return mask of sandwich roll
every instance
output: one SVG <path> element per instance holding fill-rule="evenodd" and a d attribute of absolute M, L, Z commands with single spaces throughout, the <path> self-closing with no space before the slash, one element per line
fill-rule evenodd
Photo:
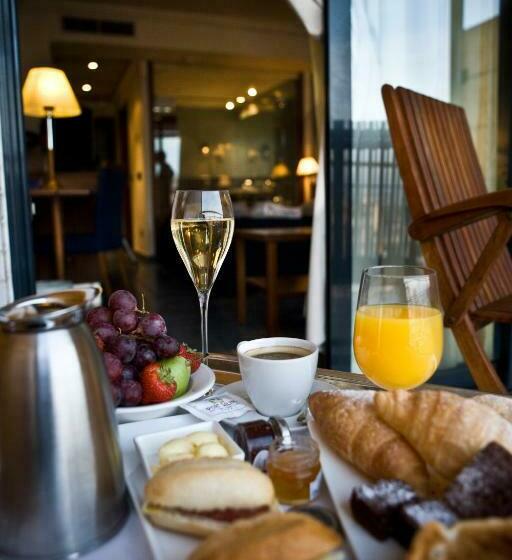
<path fill-rule="evenodd" d="M 207 535 L 223 528 L 233 521 L 252 518 L 275 509 L 276 503 L 273 485 L 267 476 L 246 462 L 228 458 L 212 458 L 208 457 L 171 463 L 161 468 L 146 484 L 144 510 L 147 517 L 155 524 L 163 528 L 200 536 Z"/>
<path fill-rule="evenodd" d="M 312 560 L 317 559 L 341 546 L 343 541 L 340 535 L 330 528 L 307 515 L 299 513 L 270 513 L 249 521 L 238 521 L 222 531 L 208 537 L 192 554 L 188 560 Z"/>

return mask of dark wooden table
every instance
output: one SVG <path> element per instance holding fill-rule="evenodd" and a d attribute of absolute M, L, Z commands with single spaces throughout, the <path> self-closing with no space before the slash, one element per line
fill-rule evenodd
<path fill-rule="evenodd" d="M 66 198 L 81 198 L 91 196 L 94 189 L 76 188 L 61 188 L 57 190 L 52 190 L 44 188 L 37 188 L 29 191 L 33 201 L 47 199 L 51 201 L 52 230 L 56 273 L 57 279 L 64 279 L 65 275 L 65 255 L 64 234 L 61 199 Z"/>
<path fill-rule="evenodd" d="M 319 368 L 317 369 L 316 379 L 328 382 L 341 389 L 379 389 L 362 374 Z M 215 372 L 216 378 L 216 382 L 223 385 L 235 382 L 241 380 L 239 369 L 238 359 L 236 355 L 232 354 L 213 353 L 209 355 L 208 364 Z M 427 383 L 423 386 L 424 388 L 453 391 L 463 396 L 473 396 L 479 394 L 479 391 L 439 385 Z"/>
<path fill-rule="evenodd" d="M 278 266 L 278 245 L 286 243 L 306 241 L 311 239 L 312 227 L 294 227 L 286 228 L 247 228 L 235 229 L 236 263 L 237 291 L 237 311 L 239 323 L 245 323 L 247 302 L 246 296 L 247 284 L 254 285 L 266 291 L 266 326 L 269 336 L 275 335 L 278 331 L 278 300 L 280 296 L 302 294 L 307 291 L 308 281 L 308 275 L 279 275 Z M 247 276 L 246 265 L 246 241 L 253 241 L 265 243 L 266 265 L 266 276 Z"/>

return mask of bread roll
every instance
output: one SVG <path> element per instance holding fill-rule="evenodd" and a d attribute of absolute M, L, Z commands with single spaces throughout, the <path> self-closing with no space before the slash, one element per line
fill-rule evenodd
<path fill-rule="evenodd" d="M 337 548 L 343 544 L 342 538 L 334 531 L 308 515 L 297 513 L 270 513 L 251 521 L 240 521 L 223 530 L 207 538 L 190 556 L 188 560 L 313 560 Z"/>
<path fill-rule="evenodd" d="M 206 535 L 224 527 L 233 519 L 253 516 L 267 512 L 275 507 L 275 495 L 272 483 L 266 475 L 246 462 L 228 458 L 200 458 L 172 463 L 161 468 L 146 484 L 144 511 L 150 520 L 161 527 L 198 535 Z"/>

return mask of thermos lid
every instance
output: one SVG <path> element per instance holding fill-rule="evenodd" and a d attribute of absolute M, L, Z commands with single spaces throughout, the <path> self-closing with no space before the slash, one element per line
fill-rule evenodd
<path fill-rule="evenodd" d="M 0 309 L 0 328 L 5 332 L 34 332 L 68 327 L 77 324 L 82 321 L 84 313 L 101 293 L 101 289 L 97 287 L 65 290 L 42 295 L 33 295 L 18 300 Z"/>

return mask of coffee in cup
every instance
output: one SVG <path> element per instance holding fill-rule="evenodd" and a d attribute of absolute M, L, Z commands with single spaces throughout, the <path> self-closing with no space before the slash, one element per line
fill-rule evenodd
<path fill-rule="evenodd" d="M 301 339 L 281 337 L 273 337 L 241 342 L 237 347 L 241 375 L 246 390 L 253 404 L 259 413 L 266 416 L 290 416 L 298 413 L 303 407 L 311 391 L 316 371 L 318 359 L 318 349 L 314 343 Z"/>

